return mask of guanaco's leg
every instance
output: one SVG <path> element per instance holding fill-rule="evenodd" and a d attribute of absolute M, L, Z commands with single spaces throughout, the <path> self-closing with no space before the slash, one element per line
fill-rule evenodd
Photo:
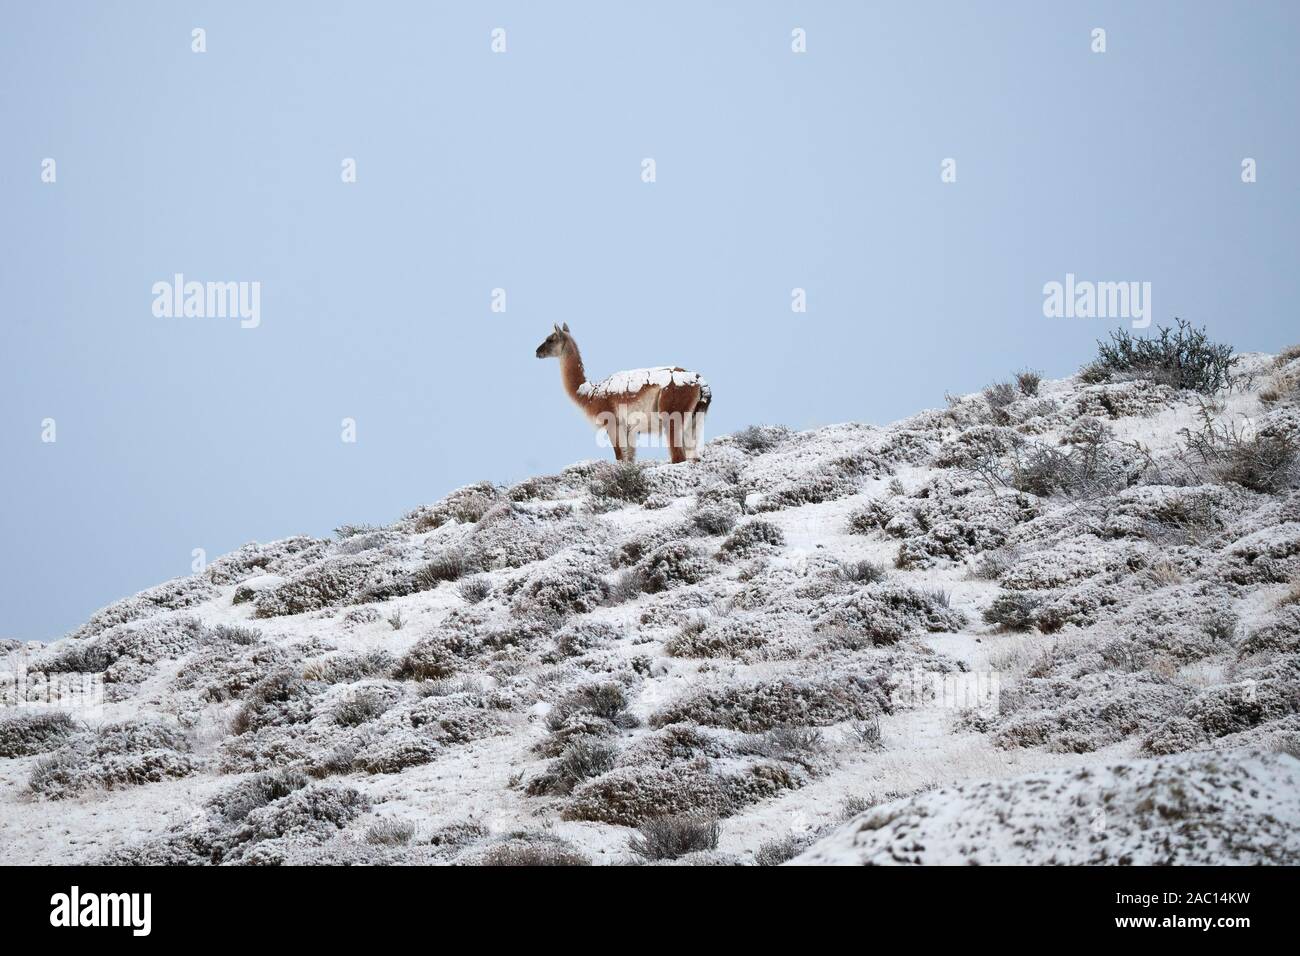
<path fill-rule="evenodd" d="M 668 436 L 670 457 L 671 463 L 680 463 L 685 461 L 685 452 L 682 419 L 675 414 L 668 418 Z"/>

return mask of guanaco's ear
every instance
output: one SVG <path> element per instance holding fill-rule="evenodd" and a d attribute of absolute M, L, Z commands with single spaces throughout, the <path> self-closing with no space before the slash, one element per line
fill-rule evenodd
<path fill-rule="evenodd" d="M 565 333 L 569 333 L 569 329 L 567 322 L 563 324 L 562 329 Z"/>
<path fill-rule="evenodd" d="M 553 323 L 553 327 L 555 332 L 560 332 L 561 330 L 559 325 Z"/>

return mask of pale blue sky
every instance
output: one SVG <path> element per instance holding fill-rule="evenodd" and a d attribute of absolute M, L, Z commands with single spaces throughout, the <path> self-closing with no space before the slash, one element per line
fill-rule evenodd
<path fill-rule="evenodd" d="M 1027 365 L 1057 376 L 1074 370 L 1113 322 L 1042 317 L 1042 283 L 1065 277 L 1151 281 L 1157 322 L 1179 314 L 1244 349 L 1274 350 L 1299 336 L 1300 5 L 1292 3 L 562 3 L 14 3 L 0 15 L 0 290 L 4 307 L 0 375 L 0 637 L 52 639 L 110 601 L 189 570 L 193 547 L 216 556 L 249 541 L 328 531 L 342 522 L 385 522 L 472 479 L 507 481 L 606 455 L 560 391 L 557 365 L 532 356 L 553 321 L 570 323 L 593 375 L 666 362 L 701 370 L 714 386 L 708 436 L 756 422 L 890 421 Z M 242 331 L 235 320 L 155 319 L 150 286 L 178 271 L 193 279 L 262 282 L 261 328 Z M 508 289 L 508 313 L 489 312 L 490 289 Z M 790 289 L 808 289 L 809 312 L 791 314 Z M 489 32 L 506 28 L 509 53 L 491 54 Z M 359 183 L 340 182 L 342 158 L 357 158 Z M 1259 182 L 1240 183 L 1244 156 L 1258 159 Z M 792 28 L 807 29 L 808 54 L 790 53 Z M 358 443 L 340 442 L 342 417 L 358 420 Z M 958 160 L 958 183 L 939 182 L 944 157 Z M 206 28 L 208 53 L 190 52 L 192 27 Z M 658 182 L 640 182 L 641 158 L 656 158 Z M 1091 53 L 1089 32 L 1105 27 L 1109 51 Z M 57 183 L 40 183 L 42 158 L 57 160 Z M 57 444 L 40 442 L 45 417 L 57 419 Z"/>

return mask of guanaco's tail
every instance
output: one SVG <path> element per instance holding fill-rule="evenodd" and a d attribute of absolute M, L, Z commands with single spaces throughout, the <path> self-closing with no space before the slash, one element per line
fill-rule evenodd
<path fill-rule="evenodd" d="M 700 395 L 694 409 L 695 415 L 702 415 L 708 412 L 712 397 L 711 388 L 707 382 L 701 380 L 699 384 L 700 390 Z"/>

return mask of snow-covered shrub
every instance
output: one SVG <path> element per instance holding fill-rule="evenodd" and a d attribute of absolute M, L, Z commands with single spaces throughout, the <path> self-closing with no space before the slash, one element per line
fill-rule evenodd
<path fill-rule="evenodd" d="M 318 652 L 314 647 L 265 643 L 246 647 L 232 644 L 220 644 L 202 649 L 188 657 L 178 670 L 173 686 L 179 691 L 197 691 L 199 699 L 210 702 L 223 702 L 242 695 L 258 682 L 278 670 L 295 665 L 305 654 Z"/>
<path fill-rule="evenodd" d="M 302 674 L 305 680 L 321 682 L 327 684 L 349 684 L 368 678 L 387 676 L 396 667 L 396 660 L 391 653 L 381 648 L 369 651 L 338 654 L 311 662 L 304 667 Z"/>
<path fill-rule="evenodd" d="M 279 585 L 258 592 L 253 599 L 256 617 L 263 618 L 299 614 L 346 602 L 361 592 L 382 560 L 382 555 L 363 553 L 354 555 L 326 559 L 296 572 Z"/>
<path fill-rule="evenodd" d="M 765 647 L 771 636 L 750 620 L 730 619 L 714 622 L 698 617 L 690 620 L 665 642 L 664 652 L 670 656 L 688 658 L 742 658 Z"/>
<path fill-rule="evenodd" d="M 209 581 L 217 585 L 239 584 L 254 576 L 290 574 L 325 557 L 330 545 L 330 541 L 303 536 L 296 536 L 267 544 L 250 543 L 227 555 L 217 558 L 208 564 L 206 574 Z"/>
<path fill-rule="evenodd" d="M 861 636 L 875 646 L 893 644 L 904 638 L 923 632 L 958 632 L 966 623 L 965 615 L 947 606 L 938 594 L 924 592 L 902 585 L 881 583 L 866 586 L 847 596 L 827 599 L 822 605 L 825 609 L 818 619 L 816 626 L 817 631 L 838 630 Z"/>
<path fill-rule="evenodd" d="M 735 433 L 731 437 L 732 442 L 749 454 L 763 454 L 772 450 L 787 440 L 791 434 L 790 430 L 785 426 L 751 425 Z"/>
<path fill-rule="evenodd" d="M 1284 368 L 1300 357 L 1300 343 L 1283 348 L 1274 358 L 1274 367 L 1279 368 Z"/>
<path fill-rule="evenodd" d="M 343 617 L 343 627 L 350 628 L 376 623 L 381 620 L 382 616 L 377 608 L 368 605 L 348 610 Z"/>
<path fill-rule="evenodd" d="M 714 567 L 696 545 L 684 540 L 678 540 L 659 546 L 638 563 L 637 570 L 640 576 L 642 589 L 648 593 L 656 593 L 685 585 L 698 583 L 713 573 Z"/>
<path fill-rule="evenodd" d="M 422 834 L 419 841 L 419 846 L 429 848 L 429 853 L 438 858 L 443 858 L 460 852 L 471 846 L 488 838 L 491 834 L 483 825 L 473 820 L 465 820 L 437 827 L 433 831 Z"/>
<path fill-rule="evenodd" d="M 747 735 L 738 746 L 741 753 L 758 755 L 781 761 L 798 764 L 810 772 L 818 771 L 824 768 L 825 740 L 820 730 L 808 727 L 779 726 L 760 734 Z"/>
<path fill-rule="evenodd" d="M 452 546 L 436 555 L 415 572 L 413 576 L 416 591 L 431 590 L 441 583 L 457 581 L 466 575 L 484 570 L 486 566 L 483 556 L 478 552 L 458 546 Z"/>
<path fill-rule="evenodd" d="M 854 494 L 859 486 L 855 478 L 861 465 L 856 461 L 843 463 L 841 468 L 833 468 L 827 471 L 817 471 L 791 480 L 761 495 L 755 510 L 762 512 L 768 512 L 828 502 Z"/>
<path fill-rule="evenodd" d="M 404 540 L 399 532 L 366 526 L 355 526 L 345 525 L 335 531 L 341 539 L 334 549 L 336 554 L 345 555 L 356 554 L 374 549 L 401 546 Z"/>
<path fill-rule="evenodd" d="M 137 843 L 113 847 L 101 856 L 91 861 L 95 866 L 163 867 L 196 866 L 209 865 L 220 860 L 224 848 L 217 843 L 226 834 L 218 822 L 192 831 L 185 831 L 173 828 L 159 838 Z"/>
<path fill-rule="evenodd" d="M 1232 366 L 1237 362 L 1231 345 L 1211 343 L 1203 328 L 1198 330 L 1182 319 L 1176 319 L 1176 327 L 1157 326 L 1154 336 L 1135 337 L 1125 327 L 1111 332 L 1109 342 L 1098 341 L 1098 355 L 1085 370 L 1087 377 L 1102 381 L 1123 376 L 1149 380 L 1160 384 L 1212 394 L 1229 384 Z"/>
<path fill-rule="evenodd" d="M 859 672 L 817 677 L 804 677 L 788 674 L 771 679 L 715 686 L 703 686 L 691 691 L 654 713 L 649 720 L 656 727 L 682 722 L 749 732 L 760 732 L 781 726 L 824 726 L 846 720 L 866 718 L 891 709 L 885 677 L 879 673 Z"/>
<path fill-rule="evenodd" d="M 740 472 L 737 470 L 721 475 L 722 481 L 718 484 L 703 488 L 696 492 L 695 499 L 698 507 L 719 506 L 739 514 L 744 513 L 747 490 L 740 482 Z"/>
<path fill-rule="evenodd" d="M 553 835 L 544 833 L 519 833 L 506 835 L 480 851 L 474 851 L 458 861 L 472 865 L 499 867 L 504 866 L 589 866 L 592 862 L 571 843 Z"/>
<path fill-rule="evenodd" d="M 623 720 L 630 702 L 623 684 L 616 681 L 602 681 L 583 685 L 568 693 L 553 706 L 547 716 L 547 725 L 553 732 L 562 729 L 574 714 L 584 713 L 609 721 Z"/>
<path fill-rule="evenodd" d="M 763 519 L 754 519 L 738 526 L 724 542 L 719 553 L 730 558 L 744 558 L 785 544 L 785 537 L 780 528 L 771 522 Z"/>
<path fill-rule="evenodd" d="M 1275 617 L 1252 631 L 1242 641 L 1237 652 L 1242 656 L 1271 652 L 1292 654 L 1300 651 L 1300 605 L 1290 604 L 1279 610 Z"/>
<path fill-rule="evenodd" d="M 364 741 L 352 755 L 352 769 L 372 774 L 396 774 L 412 767 L 426 764 L 437 758 L 443 748 L 432 733 L 399 726 Z"/>
<path fill-rule="evenodd" d="M 427 732 L 431 733 L 440 744 L 450 746 L 467 743 L 502 733 L 504 728 L 500 719 L 493 713 L 478 707 L 465 705 L 447 708 L 427 724 Z M 417 709 L 408 716 L 412 725 L 423 728 L 420 715 Z"/>
<path fill-rule="evenodd" d="M 906 427 L 902 422 L 888 428 L 885 436 L 877 448 L 877 453 L 882 461 L 891 463 L 895 467 L 902 465 L 920 466 L 930 462 L 936 454 L 939 444 L 938 433 L 923 427 Z M 923 416 L 919 417 L 908 421 L 922 422 Z"/>
<path fill-rule="evenodd" d="M 315 774 L 314 765 L 322 759 L 318 749 L 326 743 L 304 725 L 277 726 L 273 725 L 239 735 L 228 736 L 220 745 L 219 768 L 223 773 L 240 773 L 261 772 L 292 766 L 300 766 L 318 776 L 329 775 L 325 773 Z M 347 772 L 351 766 L 332 768 L 331 773 Z"/>
<path fill-rule="evenodd" d="M 542 774 L 529 781 L 527 791 L 529 795 L 536 796 L 549 794 L 568 795 L 577 786 L 589 779 L 608 772 L 614 768 L 618 748 L 600 739 L 579 738 L 570 743 L 557 758 L 553 760 Z"/>
<path fill-rule="evenodd" d="M 583 521 L 565 518 L 559 520 L 513 505 L 503 504 L 489 512 L 472 531 L 467 545 L 475 552 L 477 569 L 517 568 L 548 558 L 566 547 L 588 541 L 595 533 L 595 528 Z"/>
<path fill-rule="evenodd" d="M 1017 560 L 1002 577 L 1003 588 L 1014 591 L 1044 591 L 1114 574 L 1128 575 L 1153 565 L 1157 551 L 1142 543 L 1128 540 L 1104 542 L 1090 534 L 1079 533 L 1071 539 L 1051 546 L 1033 550 L 1022 550 Z"/>
<path fill-rule="evenodd" d="M 565 616 L 547 607 L 517 605 L 515 610 L 520 616 L 501 626 L 485 628 L 478 633 L 477 652 L 483 652 L 513 648 L 529 648 L 554 636 Z"/>
<path fill-rule="evenodd" d="M 1001 592 L 982 613 L 983 620 L 987 623 L 1011 631 L 1027 631 L 1036 625 L 1036 613 L 1042 603 L 1042 598 L 1036 593 L 1025 591 Z"/>
<path fill-rule="evenodd" d="M 420 507 L 407 514 L 395 525 L 396 530 L 416 534 L 433 530 L 453 520 L 463 524 L 472 524 L 480 520 L 492 506 L 503 498 L 502 491 L 490 482 L 483 481 L 456 489 L 435 504 Z"/>
<path fill-rule="evenodd" d="M 608 596 L 608 587 L 595 560 L 580 557 L 574 560 L 542 568 L 530 574 L 521 586 L 514 593 L 514 613 L 519 614 L 533 614 L 539 611 L 564 616 L 589 612 L 601 606 Z"/>
<path fill-rule="evenodd" d="M 114 626 L 101 631 L 93 638 L 61 641 L 53 657 L 39 659 L 33 668 L 47 673 L 105 673 L 120 663 L 119 671 L 105 676 L 105 682 L 113 682 L 131 674 L 130 663 L 152 664 L 161 660 L 181 657 L 199 645 L 205 636 L 202 623 L 195 617 L 168 615 L 134 623 Z"/>
<path fill-rule="evenodd" d="M 334 528 L 335 535 L 341 542 L 357 538 L 361 538 L 378 533 L 383 534 L 389 534 L 377 526 L 365 523 L 345 523 Z"/>
<path fill-rule="evenodd" d="M 689 526 L 674 523 L 637 531 L 619 543 L 610 556 L 611 567 L 618 568 L 635 565 L 656 549 L 669 542 L 681 539 L 689 533 Z"/>
<path fill-rule="evenodd" d="M 468 604 L 476 604 L 484 600 L 490 595 L 492 588 L 490 580 L 484 576 L 476 576 L 460 584 L 457 591 Z"/>
<path fill-rule="evenodd" d="M 1239 620 L 1236 614 L 1220 606 L 1207 611 L 1203 619 L 1199 624 L 1199 631 L 1218 645 L 1225 645 L 1231 643 L 1239 625 Z"/>
<path fill-rule="evenodd" d="M 1225 528 L 1229 519 L 1241 514 L 1249 506 L 1244 493 L 1217 485 L 1203 485 L 1191 487 L 1175 487 L 1164 485 L 1149 485 L 1126 489 L 1108 500 L 1102 535 L 1107 538 L 1140 537 L 1162 544 L 1201 544 Z"/>
<path fill-rule="evenodd" d="M 374 688 L 368 688 L 354 694 L 334 708 L 334 719 L 337 724 L 346 727 L 357 727 L 374 720 L 383 715 L 394 703 L 393 696 L 382 692 Z"/>
<path fill-rule="evenodd" d="M 232 604 L 238 605 L 252 602 L 258 592 L 262 588 L 246 584 L 242 584 L 237 586 L 232 597 Z M 270 586 L 274 583 L 279 583 L 280 579 L 273 576 L 264 576 L 263 581 L 266 586 Z"/>
<path fill-rule="evenodd" d="M 314 699 L 318 693 L 316 685 L 305 680 L 292 670 L 284 669 L 273 673 L 259 681 L 247 692 L 243 705 L 232 722 L 232 732 L 238 735 L 270 726 L 282 726 L 306 723 L 314 717 Z"/>
<path fill-rule="evenodd" d="M 244 843 L 293 837 L 311 837 L 340 829 L 369 808 L 369 800 L 355 788 L 329 783 L 320 783 L 298 789 L 266 805 L 249 812 L 237 834 L 237 842 Z"/>
<path fill-rule="evenodd" d="M 577 787 L 561 813 L 565 819 L 584 820 L 634 827 L 653 817 L 691 812 L 723 812 L 728 805 L 718 777 L 705 765 L 688 763 L 669 769 L 644 766 L 617 768 Z"/>
<path fill-rule="evenodd" d="M 1117 582 L 1119 575 L 1108 574 L 1062 590 L 1040 593 L 1041 601 L 1035 612 L 1035 625 L 1042 633 L 1049 634 L 1055 633 L 1068 626 L 1083 627 L 1093 624 L 1111 607 L 1129 599 L 1139 588 L 1131 582 L 1128 588 Z"/>
<path fill-rule="evenodd" d="M 971 569 L 971 576 L 977 579 L 992 581 L 999 581 L 1014 567 L 1021 557 L 1020 551 L 1013 547 L 994 548 L 984 552 L 978 556 Z"/>
<path fill-rule="evenodd" d="M 799 789 L 808 781 L 808 775 L 799 767 L 775 761 L 760 761 L 737 771 L 719 775 L 719 783 L 722 793 L 722 816 L 730 815 L 745 806 L 774 797 L 785 791 Z"/>
<path fill-rule="evenodd" d="M 889 536 L 903 539 L 895 562 L 899 568 L 927 568 L 942 560 L 958 561 L 982 551 L 1005 546 L 1016 526 L 1036 518 L 1042 509 L 1030 496 L 1019 493 L 996 493 L 978 479 L 939 476 L 907 496 L 888 500 L 878 499 L 864 511 L 853 515 L 854 530 L 861 532 L 878 525 Z"/>
<path fill-rule="evenodd" d="M 638 834 L 629 841 L 629 850 L 648 860 L 673 860 L 690 853 L 717 848 L 720 835 L 720 824 L 715 816 L 689 814 L 670 815 L 648 818 L 638 826 Z"/>
<path fill-rule="evenodd" d="M 1182 715 L 1200 728 L 1208 738 L 1216 738 L 1239 732 L 1273 720 L 1278 720 L 1300 711 L 1300 664 L 1293 658 L 1279 663 L 1251 669 L 1237 682 L 1205 690 L 1187 704 Z"/>
<path fill-rule="evenodd" d="M 1179 753 L 1195 749 L 1203 745 L 1208 740 L 1204 730 L 1194 721 L 1182 716 L 1173 716 L 1157 726 L 1147 734 L 1142 743 L 1142 750 L 1146 753 L 1154 755 L 1165 755 Z"/>
<path fill-rule="evenodd" d="M 634 567 L 625 569 L 616 576 L 609 587 L 608 604 L 616 605 L 637 599 L 643 592 L 643 578 L 639 568 Z"/>
<path fill-rule="evenodd" d="M 567 624 L 554 635 L 558 652 L 564 657 L 575 657 L 618 640 L 623 636 L 623 632 L 617 627 L 607 622 L 584 620 L 577 620 Z"/>
<path fill-rule="evenodd" d="M 117 659 L 103 645 L 93 639 L 76 642 L 67 642 L 60 646 L 57 656 L 39 660 L 36 667 L 41 671 L 47 673 L 101 673 Z"/>
<path fill-rule="evenodd" d="M 416 830 L 415 824 L 409 821 L 390 818 L 385 818 L 374 823 L 367 829 L 365 839 L 368 844 L 383 846 L 402 846 L 408 844 L 413 840 Z"/>
<path fill-rule="evenodd" d="M 562 496 L 565 491 L 569 490 L 565 479 L 559 475 L 533 477 L 525 479 L 510 487 L 506 492 L 506 498 L 512 502 L 544 501 Z"/>
<path fill-rule="evenodd" d="M 1016 388 L 1008 382 L 1000 381 L 985 387 L 982 392 L 983 397 L 988 406 L 991 420 L 997 425 L 1005 425 L 1010 423 L 1010 417 L 1007 410 L 1010 405 L 1017 400 Z"/>
<path fill-rule="evenodd" d="M 1024 445 L 1025 438 L 1012 428 L 1002 425 L 979 424 L 965 429 L 953 438 L 944 442 L 934 456 L 933 465 L 943 468 L 956 468 L 984 475 L 999 471 L 1002 459 Z"/>
<path fill-rule="evenodd" d="M 1139 479 L 1147 464 L 1132 451 L 1117 444 L 1077 444 L 1058 447 L 1040 444 L 1026 444 L 1010 461 L 1010 472 L 1006 482 L 1015 490 L 1035 495 L 1040 498 L 1050 498 L 1058 495 L 1073 499 L 1094 499 L 1120 491 Z"/>
<path fill-rule="evenodd" d="M 592 740 L 611 737 L 617 733 L 618 728 L 613 721 L 597 716 L 590 712 L 580 710 L 565 714 L 558 714 L 552 720 L 548 714 L 548 735 L 535 745 L 534 750 L 542 757 L 558 757 L 569 745 L 582 740 Z"/>
<path fill-rule="evenodd" d="M 1184 664 L 1231 652 L 1238 622 L 1236 615 L 1224 607 L 1226 596 L 1220 588 L 1206 584 L 1191 583 L 1162 590 L 1152 595 L 1137 598 L 1107 616 L 1107 631 L 1116 634 L 1109 646 L 1121 656 L 1135 659 L 1140 666 L 1149 668 L 1158 661 L 1169 661 Z"/>
<path fill-rule="evenodd" d="M 156 720 L 142 719 L 113 724 L 70 737 L 60 748 L 38 762 L 31 774 L 29 784 L 32 791 L 48 799 L 65 799 L 94 788 L 113 789 L 187 776 L 198 768 L 199 762 L 190 753 L 190 742 L 180 727 Z"/>
<path fill-rule="evenodd" d="M 310 779 L 300 771 L 291 769 L 276 769 L 247 777 L 208 800 L 207 806 L 223 819 L 232 823 L 241 822 L 252 812 L 309 785 Z"/>
<path fill-rule="evenodd" d="M 205 633 L 204 637 L 212 641 L 223 641 L 244 646 L 250 646 L 258 643 L 262 638 L 262 633 L 258 628 L 240 625 L 220 623 Z"/>
<path fill-rule="evenodd" d="M 1300 399 L 1300 376 L 1292 372 L 1279 372 L 1270 378 L 1260 390 L 1257 396 L 1262 404 L 1271 405 Z"/>
<path fill-rule="evenodd" d="M 589 487 L 590 492 L 594 498 L 635 503 L 643 503 L 650 494 L 650 484 L 644 471 L 645 466 L 632 462 L 621 462 L 616 464 L 606 463 L 598 470 Z"/>
<path fill-rule="evenodd" d="M 461 667 L 461 660 L 455 649 L 455 637 L 441 630 L 421 638 L 400 658 L 394 672 L 395 677 L 405 680 L 436 680 L 452 676 Z"/>
<path fill-rule="evenodd" d="M 1018 683 L 1012 695 L 1002 694 L 1014 704 L 1012 711 L 995 720 L 994 741 L 1004 748 L 1038 746 L 1060 752 L 1087 753 L 1148 731 L 1163 721 L 1169 714 L 1178 712 L 1189 696 L 1188 691 L 1150 673 L 1105 671 L 1068 677 L 1027 678 Z"/>
<path fill-rule="evenodd" d="M 884 566 L 866 559 L 856 561 L 839 561 L 833 572 L 838 580 L 848 583 L 859 584 L 868 584 L 881 582 L 888 576 Z"/>
<path fill-rule="evenodd" d="M 1202 431 L 1187 434 L 1188 449 L 1210 472 L 1217 481 L 1236 484 L 1262 494 L 1277 494 L 1295 488 L 1300 478 L 1300 448 L 1294 435 L 1287 432 L 1258 430 L 1247 432 L 1225 425 L 1208 424 Z"/>
<path fill-rule="evenodd" d="M 216 596 L 218 591 L 203 575 L 194 575 L 186 577 L 177 578 L 141 592 L 134 596 L 114 603 L 97 612 L 84 624 L 67 635 L 74 641 L 93 637 L 108 629 L 170 611 L 193 607 Z"/>
<path fill-rule="evenodd" d="M 1119 419 L 1154 415 L 1168 407 L 1176 400 L 1177 392 L 1170 386 L 1145 380 L 1138 380 L 1109 384 L 1093 384 L 1078 390 L 1065 410 L 1066 417 L 1073 418 Z"/>
<path fill-rule="evenodd" d="M 723 740 L 727 733 L 703 728 L 687 723 L 676 723 L 666 725 L 640 737 L 617 755 L 616 762 L 618 766 L 649 766 L 665 768 L 703 758 L 718 759 L 735 756 L 733 749 Z"/>
<path fill-rule="evenodd" d="M 1041 374 L 1033 370 L 1026 369 L 1016 373 L 1015 377 L 1017 386 L 1021 394 L 1027 397 L 1033 397 L 1037 396 L 1041 380 Z"/>
<path fill-rule="evenodd" d="M 894 515 L 890 508 L 880 501 L 874 499 L 855 509 L 849 513 L 847 531 L 852 534 L 867 535 L 885 528 Z"/>
<path fill-rule="evenodd" d="M 76 729 L 76 724 L 69 715 L 63 712 L 52 712 L 39 711 L 30 713 L 20 713 L 12 716 L 0 717 L 0 758 L 24 757 L 48 752 L 60 746 L 72 736 Z"/>
<path fill-rule="evenodd" d="M 1286 521 L 1246 535 L 1229 546 L 1222 556 L 1222 576 L 1231 582 L 1241 585 L 1276 584 L 1287 583 L 1300 573 L 1300 521 Z"/>
<path fill-rule="evenodd" d="M 723 503 L 705 503 L 697 506 L 688 517 L 688 523 L 693 533 L 704 536 L 717 536 L 729 533 L 735 526 L 738 509 Z"/>
<path fill-rule="evenodd" d="M 754 863 L 758 866 L 779 866 L 795 857 L 805 850 L 816 834 L 811 833 L 801 836 L 790 834 L 769 840 L 760 845 L 754 854 Z"/>

